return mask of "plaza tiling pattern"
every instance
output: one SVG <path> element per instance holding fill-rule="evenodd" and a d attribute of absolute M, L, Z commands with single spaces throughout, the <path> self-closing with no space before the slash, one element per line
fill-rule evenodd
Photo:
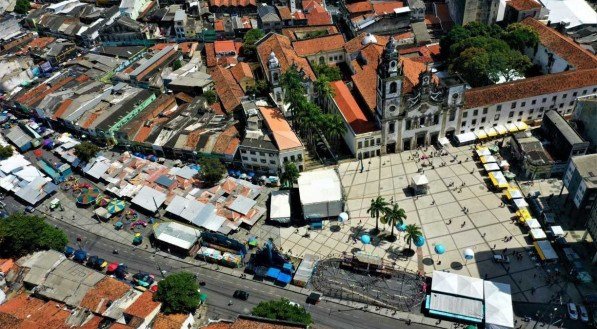
<path fill-rule="evenodd" d="M 414 150 L 365 160 L 362 173 L 358 161 L 339 164 L 338 170 L 347 200 L 346 207 L 350 217 L 347 223 L 328 222 L 321 231 L 310 231 L 310 236 L 305 238 L 306 228 L 277 228 L 262 226 L 257 229 L 266 236 L 273 236 L 283 250 L 298 256 L 310 253 L 325 256 L 340 255 L 344 252 L 351 253 L 359 249 L 395 261 L 397 265 L 417 272 L 421 267 L 428 275 L 434 270 L 445 270 L 456 273 L 474 276 L 511 284 L 515 301 L 545 302 L 558 292 L 564 292 L 564 298 L 581 299 L 573 284 L 557 283 L 550 286 L 545 283 L 548 272 L 535 261 L 529 253 L 532 248 L 522 229 L 511 220 L 514 215 L 507 207 L 501 207 L 502 194 L 488 191 L 487 176 L 472 158 L 472 151 L 469 146 L 449 147 L 450 155 L 431 158 L 436 168 L 424 167 L 424 172 L 429 181 L 429 194 L 413 198 L 408 190 L 408 185 L 412 176 L 418 173 L 423 161 L 416 162 L 412 160 Z M 359 236 L 375 227 L 375 219 L 366 214 L 371 200 L 378 195 L 398 203 L 407 213 L 406 224 L 415 224 L 421 227 L 427 242 L 422 248 L 422 259 L 416 255 L 408 259 L 400 258 L 398 254 L 403 248 L 408 246 L 399 232 L 397 241 L 392 243 L 373 236 L 371 245 L 364 246 L 360 241 Z M 511 264 L 497 264 L 492 261 L 493 250 L 500 254 L 505 247 L 509 251 L 521 251 L 525 254 L 521 262 L 511 255 Z M 475 253 L 474 260 L 464 261 L 463 250 L 471 247 Z M 434 245 L 439 243 L 445 246 L 446 252 L 439 257 L 434 251 Z M 385 227 L 380 235 L 389 234 L 389 228 Z M 509 242 L 503 242 L 506 236 L 513 236 Z M 469 209 L 466 214 L 463 207 Z M 439 166 L 444 161 L 446 166 Z"/>

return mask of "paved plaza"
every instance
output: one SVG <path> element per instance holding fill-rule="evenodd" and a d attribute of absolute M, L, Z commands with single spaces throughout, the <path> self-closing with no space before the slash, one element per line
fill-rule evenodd
<path fill-rule="evenodd" d="M 565 299 L 581 300 L 575 286 L 562 280 L 550 285 L 546 283 L 546 278 L 556 270 L 566 271 L 557 267 L 543 268 L 537 260 L 527 233 L 513 221 L 514 211 L 502 205 L 502 194 L 488 190 L 488 179 L 483 169 L 472 158 L 471 145 L 457 148 L 450 146 L 448 155 L 430 158 L 436 168 L 422 167 L 423 161 L 413 162 L 414 150 L 365 160 L 361 171 L 361 162 L 355 161 L 339 164 L 338 170 L 343 186 L 346 199 L 346 208 L 350 218 L 346 224 L 340 224 L 334 221 L 325 223 L 324 229 L 319 231 L 309 231 L 309 236 L 305 238 L 306 228 L 278 228 L 263 226 L 258 230 L 269 230 L 264 235 L 275 236 L 279 230 L 279 244 L 283 250 L 298 256 L 313 254 L 329 257 L 362 250 L 394 261 L 396 265 L 414 271 L 423 271 L 429 276 L 433 270 L 442 270 L 511 284 L 515 301 L 546 302 L 556 293 L 561 293 Z M 375 219 L 366 214 L 371 200 L 379 195 L 398 204 L 407 212 L 406 224 L 415 224 L 421 227 L 427 242 L 420 250 L 420 254 L 407 258 L 402 257 L 401 251 L 408 246 L 398 231 L 396 242 L 388 242 L 383 236 L 389 234 L 389 229 L 380 224 L 382 231 L 378 237 L 372 236 L 372 245 L 363 245 L 358 237 L 375 227 Z M 419 172 L 421 167 L 429 181 L 429 194 L 422 196 L 412 197 L 408 187 L 411 177 Z M 505 249 L 523 252 L 523 259 L 519 261 L 511 255 L 511 264 L 496 264 L 491 260 L 493 253 L 500 253 Z M 541 190 L 544 195 L 560 192 L 561 180 L 558 184 L 546 184 Z M 462 253 L 467 247 L 475 250 L 475 259 L 466 261 Z M 446 247 L 445 254 L 438 256 L 434 251 L 434 245 L 439 243 Z M 511 241 L 504 242 L 504 237 L 511 237 Z M 463 210 L 464 206 L 469 210 L 466 214 Z M 446 165 L 440 166 L 443 161 Z"/>

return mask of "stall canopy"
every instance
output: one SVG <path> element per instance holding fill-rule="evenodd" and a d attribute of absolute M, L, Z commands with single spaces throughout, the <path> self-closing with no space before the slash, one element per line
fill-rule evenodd
<path fill-rule="evenodd" d="M 486 163 L 488 164 L 484 164 L 484 168 L 487 172 L 494 171 L 499 171 L 500 169 L 500 167 L 495 163 Z"/>
<path fill-rule="evenodd" d="M 441 146 L 446 146 L 450 145 L 450 143 L 448 139 L 449 138 L 444 137 L 440 137 L 439 139 L 438 137 L 438 141 Z"/>
<path fill-rule="evenodd" d="M 524 198 L 517 198 L 519 199 L 514 199 L 513 201 L 517 209 L 521 209 L 526 208 L 529 206 L 527 202 L 526 202 Z"/>
<path fill-rule="evenodd" d="M 506 129 L 509 131 L 507 132 L 513 133 L 518 131 L 518 129 L 516 125 L 512 123 L 508 123 L 507 125 L 506 123 Z"/>
<path fill-rule="evenodd" d="M 483 164 L 490 163 L 497 163 L 497 159 L 494 156 L 490 155 L 486 155 L 488 156 L 482 156 L 481 155 L 480 160 Z"/>
<path fill-rule="evenodd" d="M 502 189 L 507 187 L 508 189 L 509 185 L 506 179 L 502 173 L 503 172 L 495 171 L 494 172 L 490 172 L 488 175 L 494 187 Z"/>
<path fill-rule="evenodd" d="M 476 140 L 476 135 L 472 132 L 469 132 L 461 134 L 455 136 L 456 139 L 459 144 L 463 144 L 470 143 Z"/>
<path fill-rule="evenodd" d="M 424 175 L 416 175 L 412 177 L 412 184 L 416 186 L 423 186 L 428 184 L 429 182 L 426 176 Z"/>
<path fill-rule="evenodd" d="M 476 154 L 480 157 L 485 156 L 489 156 L 491 155 L 491 151 L 486 147 L 484 147 L 476 150 Z"/>
<path fill-rule="evenodd" d="M 517 199 L 523 198 L 523 195 L 519 189 L 513 188 L 508 188 L 505 194 L 508 200 Z"/>
<path fill-rule="evenodd" d="M 495 128 L 491 127 L 491 128 L 486 129 L 486 132 L 489 137 L 494 137 L 498 135 L 498 133 Z"/>
<path fill-rule="evenodd" d="M 498 125 L 493 128 L 498 132 L 499 135 L 504 135 L 508 133 L 508 130 L 502 125 Z"/>
<path fill-rule="evenodd" d="M 148 211 L 152 212 L 156 212 L 166 200 L 166 194 L 147 186 L 143 186 L 137 194 L 130 202 Z"/>
<path fill-rule="evenodd" d="M 527 208 L 524 208 L 517 211 L 516 214 L 519 219 L 520 222 L 525 222 L 531 219 L 532 217 Z"/>
<path fill-rule="evenodd" d="M 541 240 L 539 241 L 535 241 L 533 244 L 541 259 L 542 260 L 548 261 L 553 260 L 557 260 L 558 258 L 557 254 L 548 240 Z"/>
<path fill-rule="evenodd" d="M 542 240 L 547 238 L 546 234 L 545 233 L 542 229 L 538 228 L 536 228 L 530 230 L 530 234 L 534 241 L 535 240 Z"/>
<path fill-rule="evenodd" d="M 484 281 L 485 303 L 485 328 L 490 329 L 495 329 L 514 328 L 514 316 L 512 302 L 511 289 L 509 284 L 489 281 Z"/>
<path fill-rule="evenodd" d="M 530 218 L 532 219 L 526 221 L 525 223 L 528 228 L 531 229 L 541 229 L 541 226 L 538 220 L 534 218 Z"/>
<path fill-rule="evenodd" d="M 550 229 L 552 233 L 556 236 L 563 236 L 565 235 L 564 231 L 561 226 L 551 226 Z"/>
<path fill-rule="evenodd" d="M 526 123 L 522 122 L 516 122 L 515 124 L 519 131 L 524 131 L 528 129 L 528 125 Z"/>
<path fill-rule="evenodd" d="M 488 137 L 485 131 L 481 129 L 482 130 L 478 130 L 474 132 L 476 137 L 479 139 L 484 139 Z"/>

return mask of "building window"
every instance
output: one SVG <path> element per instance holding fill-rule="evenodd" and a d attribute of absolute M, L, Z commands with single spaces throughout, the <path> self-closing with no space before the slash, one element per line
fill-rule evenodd
<path fill-rule="evenodd" d="M 463 114 L 463 118 L 467 118 L 468 114 L 468 112 L 464 112 Z"/>
<path fill-rule="evenodd" d="M 450 114 L 449 121 L 453 121 L 455 120 L 455 116 L 456 112 L 455 111 L 451 111 Z"/>
<path fill-rule="evenodd" d="M 406 130 L 410 130 L 411 128 L 412 122 L 409 118 L 409 120 L 406 120 L 405 129 Z"/>
<path fill-rule="evenodd" d="M 395 124 L 394 123 L 390 123 L 389 126 L 389 132 L 390 134 L 394 133 L 395 128 Z"/>
<path fill-rule="evenodd" d="M 369 147 L 369 141 L 367 140 L 364 141 L 364 146 L 365 148 Z"/>
<path fill-rule="evenodd" d="M 265 159 L 261 159 L 260 162 L 264 164 L 266 164 L 266 160 Z"/>
<path fill-rule="evenodd" d="M 265 153 L 264 152 L 260 152 L 258 153 L 262 156 L 265 156 Z"/>
<path fill-rule="evenodd" d="M 288 158 L 287 157 L 283 157 L 283 161 L 284 163 L 288 162 Z"/>
<path fill-rule="evenodd" d="M 542 100 L 542 103 L 545 103 L 547 99 L 547 98 L 544 97 Z"/>
<path fill-rule="evenodd" d="M 275 165 L 275 161 L 273 160 L 268 161 L 271 162 L 269 163 Z"/>
<path fill-rule="evenodd" d="M 564 104 L 562 103 L 560 103 L 559 106 L 560 109 L 563 108 Z"/>
<path fill-rule="evenodd" d="M 496 110 L 496 111 L 500 112 L 498 111 L 501 111 L 502 107 L 502 105 L 497 105 Z"/>
<path fill-rule="evenodd" d="M 395 82 L 391 82 L 389 88 L 389 93 L 396 93 L 397 91 L 397 83 Z"/>
<path fill-rule="evenodd" d="M 251 156 L 252 155 L 256 155 L 256 152 L 254 151 L 250 151 Z"/>
<path fill-rule="evenodd" d="M 531 104 L 534 105 L 536 104 L 536 100 L 532 100 Z"/>
<path fill-rule="evenodd" d="M 481 120 L 481 123 L 485 123 L 486 122 L 486 118 L 484 116 Z"/>
<path fill-rule="evenodd" d="M 362 147 L 362 141 L 358 141 L 357 146 L 358 149 L 361 149 Z"/>
<path fill-rule="evenodd" d="M 248 161 L 248 157 L 244 156 L 241 157 L 243 161 Z"/>
<path fill-rule="evenodd" d="M 534 109 L 531 109 L 529 112 L 529 114 L 533 114 L 534 113 Z"/>
<path fill-rule="evenodd" d="M 488 112 L 488 108 L 483 108 L 483 110 L 482 114 L 487 114 Z"/>
<path fill-rule="evenodd" d="M 514 112 L 512 111 L 510 111 L 509 114 L 509 116 L 507 117 L 512 118 L 514 116 Z"/>
<path fill-rule="evenodd" d="M 552 99 L 552 101 L 556 101 L 557 97 L 558 96 L 553 96 Z"/>
<path fill-rule="evenodd" d="M 495 121 L 499 120 L 500 116 L 500 114 L 496 114 L 494 117 L 494 121 Z"/>
<path fill-rule="evenodd" d="M 380 145 L 381 143 L 381 139 L 379 138 L 377 138 L 376 143 L 376 145 Z"/>
<path fill-rule="evenodd" d="M 471 125 L 476 125 L 476 119 L 473 119 L 471 123 Z"/>
<path fill-rule="evenodd" d="M 253 162 L 257 162 L 257 158 L 251 158 L 252 163 Z"/>
<path fill-rule="evenodd" d="M 569 106 L 573 106 L 574 102 L 575 101 L 571 101 L 569 104 Z"/>
<path fill-rule="evenodd" d="M 463 127 L 467 125 L 467 121 L 463 121 L 461 127 Z"/>
<path fill-rule="evenodd" d="M 293 163 L 295 160 L 295 156 L 293 155 L 292 154 L 290 158 Z"/>
<path fill-rule="evenodd" d="M 593 93 L 597 92 L 597 88 L 593 88 Z"/>
<path fill-rule="evenodd" d="M 433 124 L 438 124 L 439 122 L 439 114 L 436 113 L 433 117 Z"/>
<path fill-rule="evenodd" d="M 526 104 L 527 103 L 523 101 L 521 104 L 521 107 L 524 107 Z"/>
<path fill-rule="evenodd" d="M 389 111 L 392 112 L 394 112 L 396 110 L 396 106 L 393 106 L 393 105 L 389 107 Z"/>
<path fill-rule="evenodd" d="M 587 90 L 583 90 L 582 95 L 586 95 L 587 94 Z"/>
<path fill-rule="evenodd" d="M 473 116 L 477 116 L 478 114 L 478 110 L 475 109 L 473 112 Z"/>
<path fill-rule="evenodd" d="M 516 108 L 517 103 L 516 102 L 512 102 L 511 105 L 511 109 L 512 109 Z"/>
<path fill-rule="evenodd" d="M 564 94 L 563 95 L 563 99 L 567 98 L 567 93 L 566 93 Z"/>
<path fill-rule="evenodd" d="M 576 97 L 578 93 L 576 92 L 574 92 L 573 95 L 573 97 Z"/>
<path fill-rule="evenodd" d="M 421 117 L 420 119 L 419 117 L 419 125 L 422 126 L 425 124 L 426 119 L 425 117 Z"/>
<path fill-rule="evenodd" d="M 522 116 L 524 112 L 523 111 L 519 111 L 518 116 Z"/>

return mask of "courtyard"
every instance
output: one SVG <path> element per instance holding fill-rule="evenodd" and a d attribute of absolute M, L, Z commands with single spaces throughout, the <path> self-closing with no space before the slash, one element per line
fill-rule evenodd
<path fill-rule="evenodd" d="M 449 154 L 428 159 L 435 166 L 422 166 L 424 161 L 418 160 L 423 153 L 429 154 L 436 149 L 420 150 L 415 158 L 415 150 L 368 159 L 363 162 L 355 161 L 340 163 L 338 170 L 343 186 L 349 220 L 344 223 L 326 222 L 322 230 L 309 230 L 305 227 L 285 227 L 281 228 L 264 225 L 254 228 L 251 233 L 274 238 L 283 251 L 299 257 L 309 253 L 329 258 L 362 250 L 390 261 L 397 267 L 429 275 L 436 269 L 511 284 L 514 301 L 527 302 L 545 302 L 560 295 L 564 302 L 570 300 L 580 301 L 580 295 L 575 285 L 561 278 L 555 278 L 557 272 L 565 273 L 566 269 L 559 264 L 544 266 L 540 263 L 525 229 L 520 227 L 513 219 L 515 215 L 514 210 L 502 204 L 502 193 L 489 190 L 487 174 L 472 158 L 472 146 L 457 147 L 448 147 Z M 380 224 L 381 234 L 371 236 L 371 245 L 363 245 L 359 237 L 375 228 L 375 218 L 371 218 L 367 212 L 371 199 L 379 195 L 397 204 L 407 212 L 406 224 L 417 224 L 421 229 L 427 242 L 412 257 L 405 257 L 401 252 L 409 246 L 398 231 L 393 231 L 398 237 L 394 243 L 387 240 L 390 228 Z M 429 181 L 429 189 L 427 195 L 412 196 L 408 186 L 412 176 L 419 173 L 421 168 Z M 537 181 L 532 190 L 540 190 L 542 195 L 559 194 L 561 189 L 561 180 Z M 502 253 L 506 247 L 509 254 L 513 251 L 522 252 L 522 260 L 510 256 L 511 262 L 507 264 L 494 263 L 492 259 L 494 254 Z M 474 259 L 466 261 L 462 253 L 468 247 L 476 253 Z M 437 255 L 434 250 L 435 244 L 442 244 L 446 250 L 443 255 Z M 578 233 L 572 232 L 568 239 L 578 238 Z M 530 187 L 522 186 L 522 191 L 529 191 Z M 566 197 L 565 190 L 560 199 Z"/>

